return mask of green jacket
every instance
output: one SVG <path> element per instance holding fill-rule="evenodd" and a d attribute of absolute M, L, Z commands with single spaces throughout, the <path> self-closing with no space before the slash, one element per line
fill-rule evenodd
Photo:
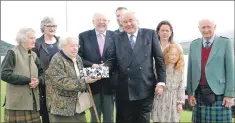
<path fill-rule="evenodd" d="M 215 37 L 209 57 L 207 63 L 205 67 L 205 73 L 207 81 L 213 92 L 217 95 L 225 94 L 223 95 L 229 97 L 234 97 L 234 58 L 232 41 L 227 38 L 223 37 Z M 202 38 L 193 41 L 190 45 L 190 47 L 188 59 L 188 64 L 187 85 L 187 91 L 189 95 L 193 95 L 199 84 L 201 75 L 201 60 L 202 42 L 203 42 Z"/>
<path fill-rule="evenodd" d="M 32 51 L 30 56 L 29 52 L 19 45 L 9 50 L 3 61 L 2 66 L 1 74 L 2 78 L 1 79 L 7 83 L 6 88 L 6 92 L 4 105 L 6 109 L 17 110 L 34 110 L 35 108 L 38 110 L 40 109 L 39 98 L 39 91 L 38 87 L 37 87 L 33 89 L 30 88 L 29 84 L 31 80 L 32 79 L 29 79 L 34 77 L 39 79 L 40 84 L 43 84 L 43 71 L 40 65 L 39 60 L 34 52 L 33 53 Z M 35 101 L 36 103 L 36 107 L 32 106 Z"/>

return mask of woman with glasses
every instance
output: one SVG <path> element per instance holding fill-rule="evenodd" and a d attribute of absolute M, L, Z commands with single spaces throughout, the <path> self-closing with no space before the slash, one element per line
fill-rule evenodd
<path fill-rule="evenodd" d="M 45 16 L 41 22 L 41 24 L 40 28 L 42 33 L 43 33 L 41 37 L 37 39 L 36 38 L 35 48 L 32 50 L 36 53 L 40 60 L 43 70 L 44 73 L 47 69 L 51 59 L 55 53 L 56 54 L 59 50 L 58 45 L 58 40 L 59 40 L 57 36 L 55 36 L 57 28 L 56 22 L 55 22 L 54 18 L 50 17 L 47 16 L 46 18 Z M 42 117 L 42 119 L 43 123 L 49 123 L 49 119 L 48 112 L 46 105 L 46 100 L 45 85 L 44 85 L 40 87 L 40 105 L 41 109 L 40 110 L 40 114 Z"/>

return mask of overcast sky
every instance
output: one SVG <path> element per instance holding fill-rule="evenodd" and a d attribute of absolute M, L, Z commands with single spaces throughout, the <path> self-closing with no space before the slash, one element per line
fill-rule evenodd
<path fill-rule="evenodd" d="M 105 12 L 110 18 L 111 22 L 109 28 L 110 30 L 114 30 L 118 28 L 115 16 L 115 11 L 117 7 L 122 6 L 126 7 L 131 10 L 135 11 L 139 17 L 140 27 L 147 28 L 155 29 L 158 23 L 162 20 L 168 20 L 172 23 L 174 30 L 174 39 L 177 41 L 185 40 L 189 41 L 201 36 L 198 29 L 198 21 L 203 18 L 210 18 L 214 20 L 217 25 L 217 33 L 224 32 L 234 30 L 234 1 L 207 1 L 209 2 L 201 1 L 133 1 L 68 1 L 67 4 L 68 9 L 67 13 L 67 21 L 68 19 L 67 27 L 68 31 L 72 33 L 78 34 L 89 29 L 93 29 L 92 18 L 95 12 Z M 40 22 L 44 16 L 52 16 L 56 19 L 58 26 L 57 35 L 59 35 L 66 31 L 66 2 L 64 1 L 1 1 L 1 39 L 8 42 L 12 44 L 16 44 L 15 40 L 15 36 L 20 27 L 33 27 L 37 32 L 36 34 L 38 38 L 41 35 L 40 30 Z"/>

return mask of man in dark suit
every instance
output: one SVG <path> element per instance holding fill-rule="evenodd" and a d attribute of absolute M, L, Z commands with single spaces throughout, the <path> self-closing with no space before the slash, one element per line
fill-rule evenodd
<path fill-rule="evenodd" d="M 117 66 L 119 77 L 116 93 L 117 112 L 116 121 L 118 123 L 150 123 L 150 113 L 152 106 L 154 94 L 154 89 L 157 94 L 161 95 L 163 91 L 163 87 L 165 86 L 165 75 L 166 77 L 165 69 L 165 65 L 163 60 L 162 53 L 158 39 L 155 31 L 154 30 L 139 28 L 138 25 L 138 20 L 133 12 L 127 11 L 122 14 L 121 21 L 123 26 L 124 32 L 115 35 L 111 38 L 110 51 L 110 55 L 108 61 L 103 65 L 111 67 L 110 69 Z M 153 70 L 153 59 L 154 57 L 157 75 L 156 79 Z"/>
<path fill-rule="evenodd" d="M 81 57 L 83 59 L 83 63 L 84 67 L 99 67 L 102 63 L 106 61 L 109 55 L 108 46 L 110 40 L 108 40 L 111 36 L 115 34 L 116 33 L 108 30 L 107 29 L 109 22 L 108 18 L 103 14 L 101 13 L 96 13 L 93 18 L 93 22 L 95 29 L 86 31 L 79 34 L 79 38 L 80 48 L 78 52 L 78 53 Z M 101 119 L 101 112 L 103 115 L 103 121 L 106 122 L 114 122 L 113 117 L 114 102 L 113 97 L 114 92 L 113 91 L 113 87 L 112 89 L 110 78 L 108 79 L 102 79 L 97 82 L 90 84 L 91 90 L 93 94 L 94 101 L 96 106 L 99 118 Z M 89 110 L 91 111 L 91 122 L 97 122 L 95 116 L 95 114 L 93 110 Z"/>
<path fill-rule="evenodd" d="M 116 19 L 119 26 L 120 27 L 116 30 L 114 31 L 117 33 L 119 33 L 123 31 L 122 24 L 120 20 L 121 16 L 122 16 L 123 12 L 127 10 L 127 8 L 123 7 L 118 7 L 116 10 L 116 14 L 115 12 L 116 16 Z"/>

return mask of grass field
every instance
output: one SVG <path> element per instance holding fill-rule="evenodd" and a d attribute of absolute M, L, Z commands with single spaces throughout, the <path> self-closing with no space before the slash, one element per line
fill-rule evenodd
<path fill-rule="evenodd" d="M 3 121 L 4 123 L 4 107 L 3 109 L 2 105 L 4 101 L 5 89 L 5 82 L 1 82 L 0 85 L 1 83 L 1 118 L 0 118 L 2 123 Z M 180 117 L 181 121 L 179 122 L 190 122 L 191 120 L 191 115 L 192 115 L 191 111 L 183 111 L 181 114 L 181 119 Z M 88 123 L 90 120 L 90 115 L 89 111 L 86 111 L 86 115 Z M 114 112 L 115 114 L 115 111 Z"/>

